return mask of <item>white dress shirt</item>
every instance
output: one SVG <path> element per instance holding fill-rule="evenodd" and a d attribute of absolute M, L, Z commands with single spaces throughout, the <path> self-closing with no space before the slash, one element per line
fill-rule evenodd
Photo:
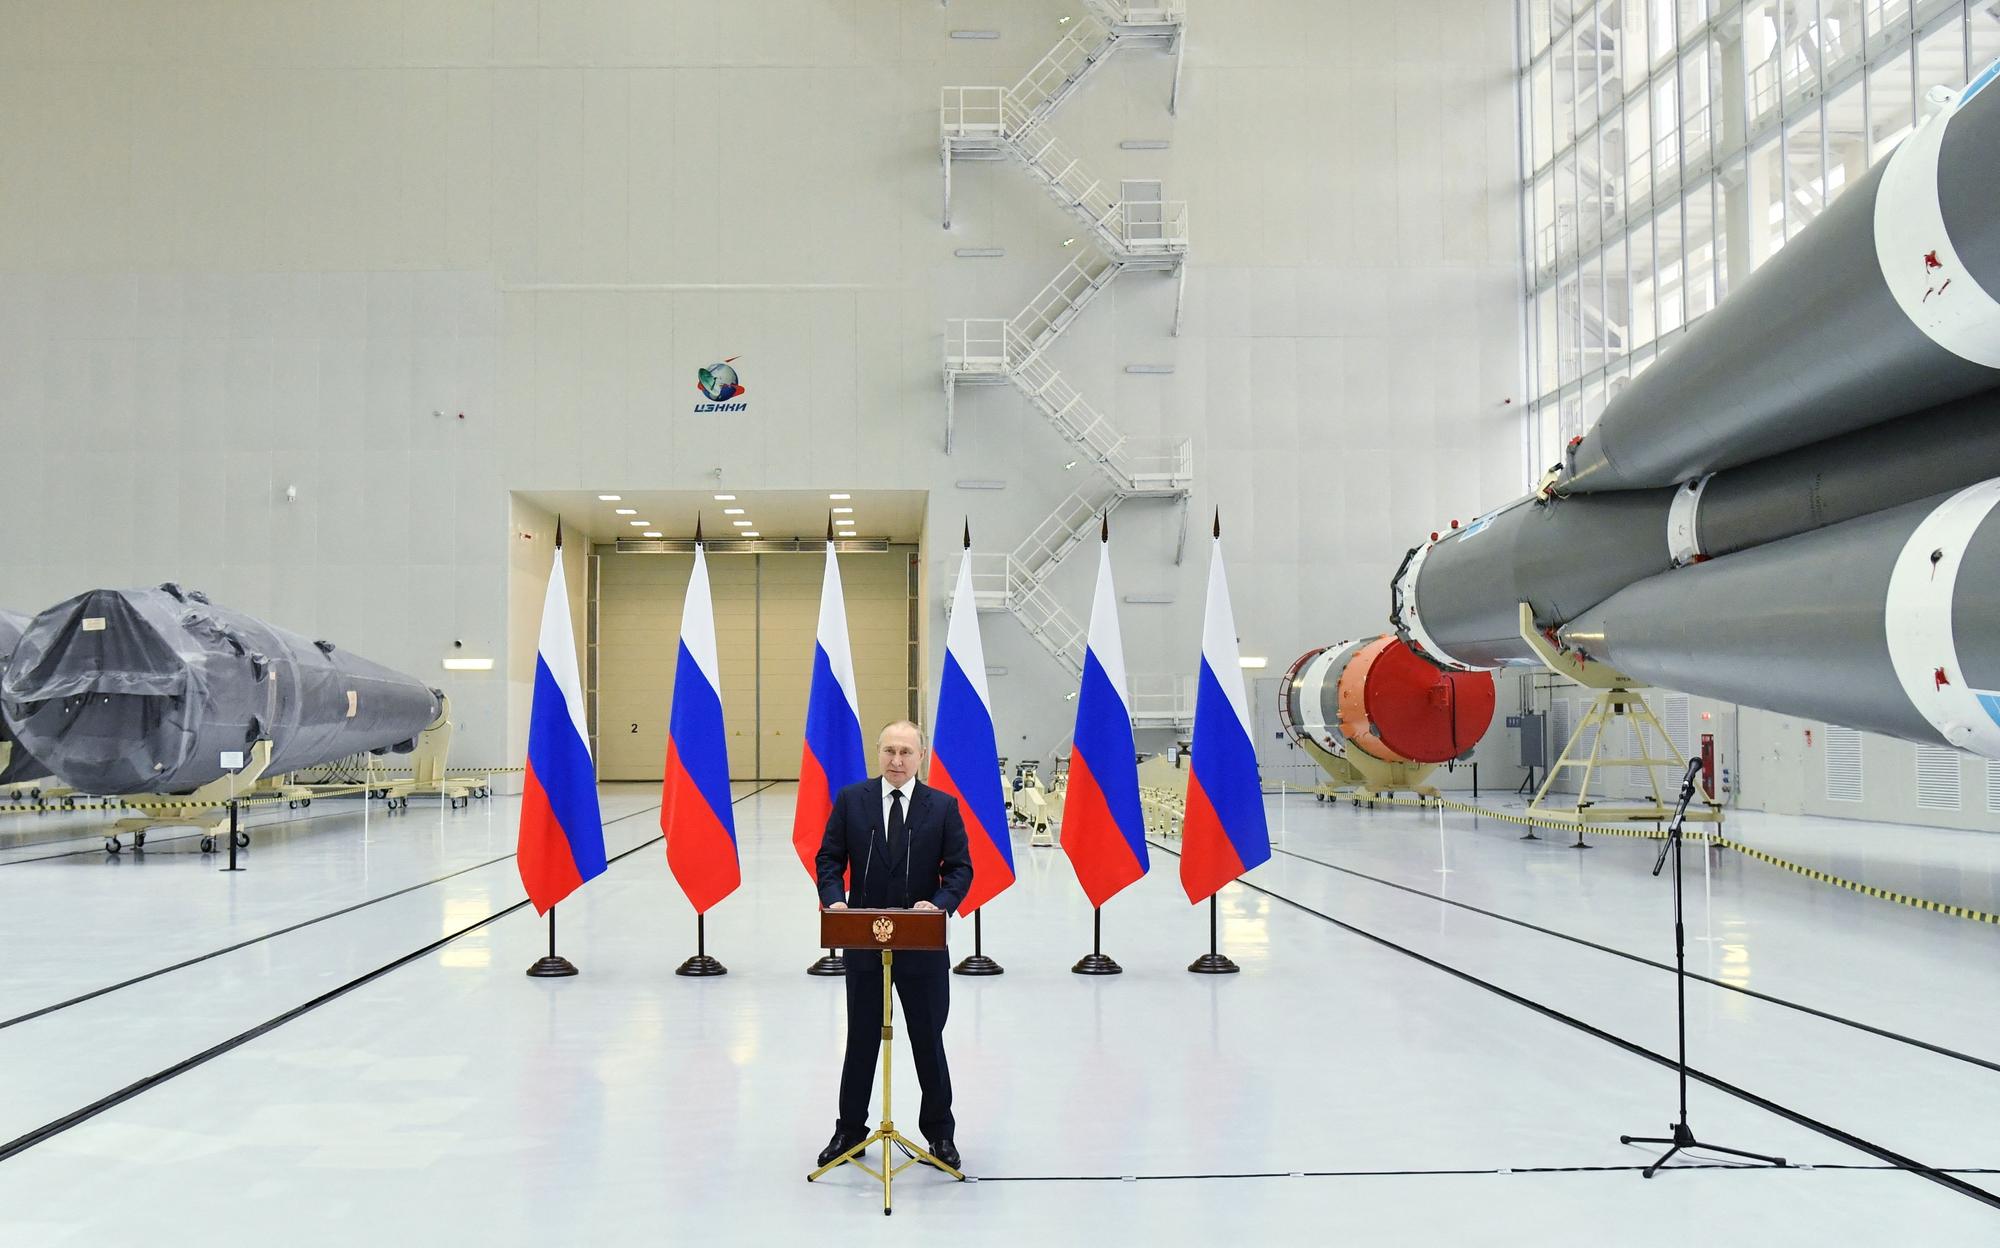
<path fill-rule="evenodd" d="M 898 788 L 890 786 L 885 777 L 881 780 L 882 790 L 882 828 L 886 839 L 890 825 L 891 799 L 891 792 L 902 792 L 902 807 L 907 830 L 911 814 L 911 807 L 916 781 L 914 776 Z"/>

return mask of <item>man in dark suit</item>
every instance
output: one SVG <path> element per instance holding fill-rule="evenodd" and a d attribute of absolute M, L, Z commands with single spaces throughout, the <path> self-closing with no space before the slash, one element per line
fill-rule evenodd
<path fill-rule="evenodd" d="M 912 722 L 900 721 L 886 726 L 877 741 L 881 776 L 846 787 L 837 794 L 816 861 L 817 888 L 825 908 L 906 908 L 952 911 L 961 903 L 973 879 L 968 842 L 957 800 L 915 780 L 925 750 L 921 732 Z M 932 1155 L 954 1168 L 960 1167 L 951 1108 L 952 1093 L 942 1034 L 949 1006 L 949 958 L 945 950 L 902 951 L 891 969 L 922 1091 L 919 1125 Z M 823 1167 L 865 1139 L 881 1036 L 882 996 L 881 953 L 850 948 L 843 953 L 849 1023 L 835 1134 L 818 1161 Z M 852 886 L 843 898 L 843 876 Z"/>

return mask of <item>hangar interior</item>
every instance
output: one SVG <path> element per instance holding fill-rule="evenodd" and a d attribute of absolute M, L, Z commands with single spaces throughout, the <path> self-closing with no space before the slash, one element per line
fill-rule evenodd
<path fill-rule="evenodd" d="M 0 719 L 0 1070 L 0 1241 L 11 1244 L 791 1241 L 857 1218 L 854 1233 L 1145 1242 L 1629 1243 L 1974 1241 L 2000 1223 L 2000 653 L 2000 88 L 2000 5 L 1980 0 L 413 0 L 412 4 L 94 1 L 0 6 Z M 845 1165 L 812 1181 L 849 1026 L 794 828 L 823 768 L 806 746 L 826 673 L 845 693 L 869 760 L 884 724 L 949 735 L 947 687 L 970 690 L 990 727 L 1006 890 L 948 925 L 953 960 L 979 949 L 1005 973 L 954 975 L 948 1028 L 965 1183 L 919 1165 L 886 1186 Z M 693 685 L 716 694 L 709 810 L 739 882 L 700 916 L 667 843 Z M 1150 869 L 1094 907 L 1074 832 L 1104 761 L 1080 759 L 1109 687 L 1136 781 L 1125 843 Z M 1234 723 L 1259 861 L 1207 896 L 1190 884 L 1213 723 Z M 603 853 L 550 919 L 532 897 L 529 829 L 593 791 Z M 906 1130 L 919 1086 L 899 1011 L 891 1070 Z M 545 777 L 549 724 L 572 725 L 584 768 Z M 559 945 L 576 977 L 522 975 Z M 1648 1174 L 1688 1122 L 1699 1141 Z M 1073 974 L 1098 948 L 1123 972 Z M 1240 970 L 1190 974 L 1206 948 Z"/>

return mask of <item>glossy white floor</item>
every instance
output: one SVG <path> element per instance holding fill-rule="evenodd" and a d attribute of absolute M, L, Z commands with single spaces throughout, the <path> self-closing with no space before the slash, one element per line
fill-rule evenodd
<path fill-rule="evenodd" d="M 1204 913 L 1186 906 L 1171 852 L 1106 911 L 1106 946 L 1127 973 L 1095 980 L 1067 972 L 1090 941 L 1090 916 L 1059 851 L 1016 848 L 1022 882 L 992 905 L 986 935 L 1005 976 L 955 982 L 949 1042 L 968 1185 L 912 1170 L 887 1221 L 859 1172 L 802 1182 L 831 1125 L 843 1010 L 839 982 L 811 979 L 813 899 L 788 841 L 792 788 L 738 789 L 746 886 L 710 916 L 710 945 L 732 974 L 697 982 L 670 973 L 693 946 L 693 918 L 664 867 L 650 790 L 618 785 L 604 795 L 612 852 L 640 847 L 561 909 L 561 947 L 584 971 L 567 982 L 526 979 L 545 929 L 525 908 L 473 927 L 518 900 L 511 799 L 393 819 L 327 803 L 258 830 L 240 875 L 162 833 L 144 854 L 107 858 L 86 816 L 0 816 L 0 931 L 10 971 L 0 982 L 0 1142 L 25 1136 L 157 1073 L 157 1084 L 0 1161 L 0 1243 L 39 1244 L 553 1243 L 888 1241 L 1178 1243 L 1874 1243 L 2000 1236 L 2000 1211 L 1732 1094 L 1696 1084 L 1691 1118 L 1703 1138 L 1831 1169 L 1696 1170 L 1640 1179 L 1654 1151 L 1618 1144 L 1620 1133 L 1661 1134 L 1676 1105 L 1672 1074 L 1641 1054 L 1412 956 L 1418 954 L 1654 1053 L 1673 1053 L 1673 979 L 1632 956 L 1671 961 L 1670 895 L 1644 842 L 1605 840 L 1587 853 L 1474 818 L 1290 801 L 1275 860 L 1222 894 L 1222 940 L 1243 974 L 1197 978 L 1182 968 L 1206 943 Z M 2000 929 L 1913 911 L 1726 855 L 1711 870 L 1689 855 L 1691 970 L 1837 1019 L 1712 984 L 1690 984 L 1693 1065 L 1797 1115 L 1932 1168 L 2000 1168 Z M 1991 909 L 2000 838 L 1747 816 L 1731 832 L 1770 851 L 1883 885 Z M 173 1067 L 466 928 L 397 968 L 178 1074 Z M 83 994 L 253 939 L 243 947 L 26 1019 Z M 914 1122 L 916 1083 L 905 1056 L 897 1069 L 903 1119 Z M 954 955 L 970 950 L 970 927 L 955 923 Z M 2000 1173 L 1959 1178 L 2000 1191 Z"/>

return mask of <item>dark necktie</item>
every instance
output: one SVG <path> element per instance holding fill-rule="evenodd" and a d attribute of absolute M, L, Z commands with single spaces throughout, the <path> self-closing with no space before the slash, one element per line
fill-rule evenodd
<path fill-rule="evenodd" d="M 888 821 L 887 840 L 893 880 L 897 878 L 893 873 L 900 868 L 906 853 L 906 828 L 902 801 L 903 795 L 900 789 L 892 789 L 890 793 L 891 807 Z M 909 882 L 904 878 L 902 887 L 907 888 Z M 897 894 L 900 900 L 900 889 Z"/>

